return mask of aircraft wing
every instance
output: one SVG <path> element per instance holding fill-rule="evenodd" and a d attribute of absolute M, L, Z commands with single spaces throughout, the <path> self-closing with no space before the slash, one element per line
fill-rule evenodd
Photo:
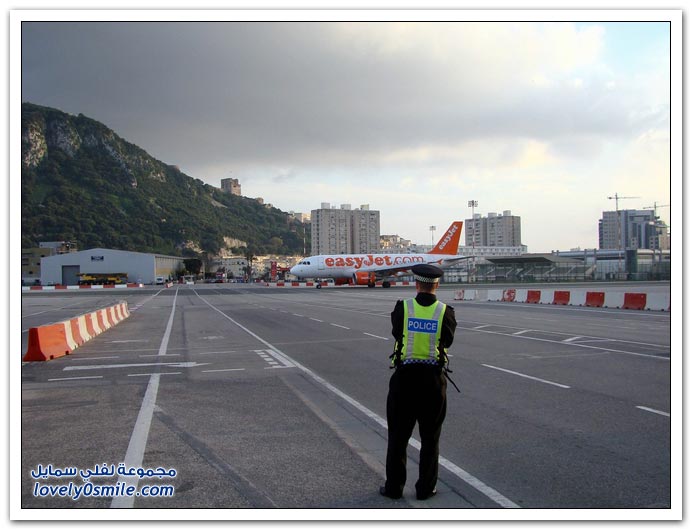
<path fill-rule="evenodd" d="M 453 256 L 447 257 L 439 256 L 435 256 L 436 260 L 429 257 L 424 261 L 417 263 L 409 263 L 398 266 L 389 266 L 389 267 L 374 265 L 367 267 L 363 267 L 359 270 L 363 272 L 374 273 L 377 278 L 380 279 L 400 274 L 409 271 L 414 266 L 418 264 L 432 264 L 440 266 L 442 268 L 448 267 L 460 261 L 471 258 L 471 256 Z"/>

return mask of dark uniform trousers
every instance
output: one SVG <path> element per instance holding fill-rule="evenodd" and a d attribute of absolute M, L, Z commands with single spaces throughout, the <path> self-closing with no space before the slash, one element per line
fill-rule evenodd
<path fill-rule="evenodd" d="M 446 380 L 439 366 L 417 363 L 398 366 L 390 379 L 387 401 L 388 445 L 386 465 L 386 491 L 397 496 L 402 494 L 406 480 L 406 457 L 407 446 L 415 425 L 418 421 L 421 444 L 418 481 L 415 486 L 418 496 L 428 496 L 435 487 L 438 476 L 439 442 L 442 425 L 446 415 Z"/>

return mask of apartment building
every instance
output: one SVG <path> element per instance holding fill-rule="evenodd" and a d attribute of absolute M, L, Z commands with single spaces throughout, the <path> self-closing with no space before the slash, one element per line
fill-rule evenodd
<path fill-rule="evenodd" d="M 311 211 L 311 255 L 349 253 L 371 253 L 380 251 L 380 211 L 370 210 L 369 205 L 363 205 L 358 209 L 352 209 L 350 204 L 342 204 L 339 209 L 327 203 L 322 203 L 321 208 Z"/>
<path fill-rule="evenodd" d="M 480 214 L 474 214 L 473 219 L 466 219 L 465 224 L 465 245 L 468 247 L 518 247 L 522 246 L 521 239 L 521 217 L 512 215 L 510 210 L 505 210 L 501 215 L 491 211 L 485 218 Z"/>

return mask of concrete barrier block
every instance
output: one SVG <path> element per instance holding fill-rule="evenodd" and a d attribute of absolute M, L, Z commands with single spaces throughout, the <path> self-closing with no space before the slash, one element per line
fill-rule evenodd
<path fill-rule="evenodd" d="M 602 307 L 611 308 L 621 308 L 623 304 L 624 298 L 624 293 L 620 292 L 612 291 L 606 291 L 604 294 L 604 301 Z"/>
<path fill-rule="evenodd" d="M 662 311 L 670 311 L 670 293 L 656 293 L 654 294 L 648 294 L 647 299 L 646 310 Z"/>
<path fill-rule="evenodd" d="M 86 342 L 106 329 L 122 321 L 130 315 L 127 303 L 122 303 L 87 314 L 78 316 L 71 319 L 52 324 L 30 328 L 27 350 L 22 360 L 26 362 L 50 360 L 67 355 Z"/>

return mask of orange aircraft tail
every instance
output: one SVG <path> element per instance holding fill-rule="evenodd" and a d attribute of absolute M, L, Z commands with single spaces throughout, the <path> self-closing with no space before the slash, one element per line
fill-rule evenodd
<path fill-rule="evenodd" d="M 446 232 L 431 251 L 430 254 L 456 255 L 462 231 L 463 221 L 454 221 Z"/>

